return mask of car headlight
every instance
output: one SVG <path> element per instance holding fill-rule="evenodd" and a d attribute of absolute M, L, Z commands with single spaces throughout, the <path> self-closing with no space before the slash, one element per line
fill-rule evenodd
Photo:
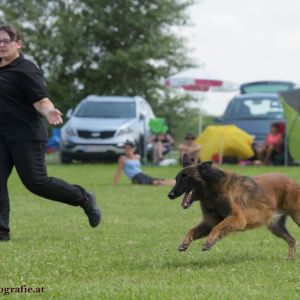
<path fill-rule="evenodd" d="M 118 131 L 117 136 L 128 134 L 131 134 L 133 131 L 131 127 L 124 127 L 126 128 L 122 128 Z"/>
<path fill-rule="evenodd" d="M 77 136 L 77 131 L 75 130 L 76 129 L 70 126 L 69 126 L 65 128 L 64 133 L 63 131 L 64 136 Z"/>

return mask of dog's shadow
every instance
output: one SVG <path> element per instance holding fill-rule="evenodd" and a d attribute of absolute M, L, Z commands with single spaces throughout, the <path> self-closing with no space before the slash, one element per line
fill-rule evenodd
<path fill-rule="evenodd" d="M 174 268 L 185 268 L 187 267 L 191 269 L 214 268 L 222 266 L 229 266 L 238 265 L 247 262 L 247 263 L 252 262 L 262 262 L 269 261 L 270 259 L 266 257 L 262 256 L 257 256 L 253 257 L 247 255 L 247 256 L 243 255 L 243 256 L 218 257 L 218 258 L 211 256 L 209 258 L 205 257 L 198 256 L 197 260 L 196 258 L 174 261 L 171 263 L 173 264 L 167 263 L 164 264 L 163 267 L 170 268 L 171 266 Z"/>
<path fill-rule="evenodd" d="M 203 253 L 203 255 L 199 254 L 195 255 L 194 253 L 180 259 L 172 260 L 172 262 L 167 261 L 162 263 L 161 267 L 170 269 L 171 268 L 187 268 L 196 270 L 205 269 L 216 268 L 230 266 L 230 267 L 244 264 L 271 263 L 275 260 L 275 261 L 282 260 L 287 260 L 285 256 L 279 257 L 275 255 L 268 255 L 264 253 L 256 253 L 250 252 L 248 253 L 243 253 L 242 255 L 231 253 L 225 253 L 221 255 L 218 253 L 214 253 L 214 255 Z M 184 255 L 184 253 L 179 254 L 177 255 Z"/>

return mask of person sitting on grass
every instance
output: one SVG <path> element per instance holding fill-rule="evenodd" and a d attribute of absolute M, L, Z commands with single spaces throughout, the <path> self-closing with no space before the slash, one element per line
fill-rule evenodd
<path fill-rule="evenodd" d="M 164 157 L 167 153 L 171 151 L 171 148 L 174 143 L 174 139 L 173 138 L 169 133 L 159 133 L 150 137 L 149 141 L 152 145 L 152 161 L 154 165 L 159 165 L 160 162 L 163 161 Z"/>
<path fill-rule="evenodd" d="M 280 131 L 280 124 L 278 123 L 273 123 L 271 126 L 271 130 L 270 132 L 265 139 L 264 143 L 260 149 L 256 149 L 257 157 L 260 163 L 264 162 L 265 165 L 268 165 L 270 160 L 273 153 L 279 153 L 283 151 L 283 135 Z"/>
<path fill-rule="evenodd" d="M 119 156 L 118 162 L 117 169 L 113 179 L 113 186 L 117 185 L 119 181 L 123 170 L 126 175 L 132 182 L 133 184 L 152 185 L 175 185 L 175 179 L 159 179 L 151 177 L 142 172 L 141 167 L 140 156 L 137 154 L 135 154 L 134 144 L 129 141 L 124 144 L 124 155 Z"/>
<path fill-rule="evenodd" d="M 198 163 L 199 161 L 199 155 L 201 147 L 200 145 L 195 143 L 196 136 L 192 133 L 187 133 L 185 137 L 185 143 L 179 144 L 178 147 L 179 154 L 180 160 L 181 161 L 184 154 L 187 154 L 190 160 L 194 163 Z"/>

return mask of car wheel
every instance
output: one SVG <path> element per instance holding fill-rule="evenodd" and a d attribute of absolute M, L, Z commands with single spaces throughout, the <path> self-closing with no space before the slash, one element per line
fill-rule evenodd
<path fill-rule="evenodd" d="M 61 152 L 60 157 L 60 162 L 64 164 L 68 164 L 72 163 L 72 157 L 69 155 L 63 152 Z"/>

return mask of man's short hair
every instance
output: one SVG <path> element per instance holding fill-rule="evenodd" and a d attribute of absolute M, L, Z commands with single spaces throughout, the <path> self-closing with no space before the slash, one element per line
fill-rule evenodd
<path fill-rule="evenodd" d="M 186 140 L 190 139 L 195 140 L 196 138 L 196 136 L 192 133 L 187 133 L 185 137 Z"/>

